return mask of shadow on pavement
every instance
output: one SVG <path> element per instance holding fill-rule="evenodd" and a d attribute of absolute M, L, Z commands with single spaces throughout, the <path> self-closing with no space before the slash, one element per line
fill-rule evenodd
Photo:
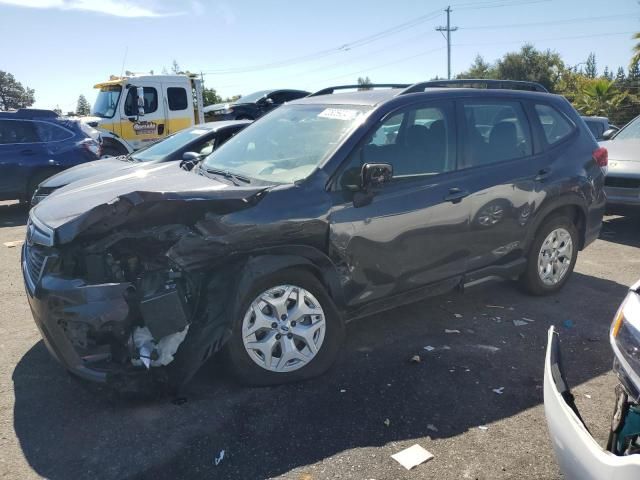
<path fill-rule="evenodd" d="M 28 207 L 24 204 L 16 202 L 12 203 L 8 202 L 0 202 L 0 227 L 9 227 L 25 225 L 28 217 Z"/>
<path fill-rule="evenodd" d="M 382 446 L 392 441 L 459 436 L 470 429 L 514 415 L 541 403 L 544 348 L 549 324 L 559 325 L 569 380 L 574 386 L 609 371 L 612 358 L 607 339 L 610 321 L 628 286 L 576 273 L 561 294 L 542 299 L 523 295 L 510 283 L 488 285 L 468 291 L 464 296 L 454 294 L 409 305 L 350 324 L 343 356 L 328 374 L 308 382 L 262 389 L 241 388 L 220 375 L 215 361 L 204 367 L 189 388 L 187 403 L 177 406 L 167 400 L 143 403 L 121 402 L 100 388 L 88 387 L 68 375 L 48 355 L 41 341 L 22 357 L 13 374 L 15 393 L 15 430 L 26 459 L 38 474 L 49 479 L 88 478 L 174 479 L 179 478 L 265 478 L 283 474 L 297 467 L 313 464 L 347 449 Z M 214 466 L 214 459 L 223 448 L 227 454 L 221 466 Z M 535 321 L 516 328 L 512 321 L 524 317 Z M 423 358 L 416 365 L 407 361 L 415 353 Z M 388 458 L 378 455 L 372 462 L 388 463 Z M 445 334 L 445 328 L 461 330 L 459 334 Z M 589 311 L 584 310 L 585 297 L 591 299 Z M 505 387 L 502 396 L 492 392 L 497 387 Z M 436 348 L 429 353 L 422 348 L 428 344 Z M 569 328 L 563 327 L 565 320 L 572 320 Z M 426 427 L 435 424 L 437 432 Z"/>

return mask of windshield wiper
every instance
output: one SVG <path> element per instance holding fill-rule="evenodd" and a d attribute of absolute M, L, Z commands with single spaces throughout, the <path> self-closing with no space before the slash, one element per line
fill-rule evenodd
<path fill-rule="evenodd" d="M 239 186 L 241 181 L 245 183 L 251 183 L 251 180 L 247 177 L 230 172 L 226 170 L 218 169 L 206 168 L 204 169 L 207 173 L 220 175 L 228 179 L 230 179 L 235 186 Z"/>

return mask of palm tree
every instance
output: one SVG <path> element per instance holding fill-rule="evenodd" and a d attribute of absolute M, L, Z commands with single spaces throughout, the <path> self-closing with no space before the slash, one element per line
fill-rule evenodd
<path fill-rule="evenodd" d="M 575 100 L 576 108 L 586 115 L 600 115 L 610 117 L 618 110 L 622 103 L 626 98 L 627 94 L 618 90 L 614 85 L 615 82 L 600 78 L 591 81 L 584 86 Z"/>
<path fill-rule="evenodd" d="M 634 40 L 638 40 L 638 42 L 634 45 L 633 50 L 634 53 L 631 59 L 630 64 L 631 65 L 633 65 L 639 62 L 640 62 L 640 32 L 636 32 L 632 37 Z"/>

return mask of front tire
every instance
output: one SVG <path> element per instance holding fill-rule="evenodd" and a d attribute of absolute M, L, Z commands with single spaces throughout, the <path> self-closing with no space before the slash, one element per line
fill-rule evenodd
<path fill-rule="evenodd" d="M 254 386 L 269 386 L 303 380 L 320 375 L 330 368 L 336 358 L 344 338 L 344 325 L 331 299 L 323 286 L 312 274 L 300 269 L 287 269 L 256 280 L 243 298 L 233 323 L 233 333 L 225 347 L 224 354 L 235 377 L 243 384 Z"/>
<path fill-rule="evenodd" d="M 527 269 L 520 279 L 522 285 L 525 291 L 534 295 L 545 295 L 554 293 L 560 290 L 568 280 L 574 268 L 578 251 L 578 232 L 572 221 L 565 216 L 557 215 L 546 220 L 537 232 L 528 255 Z"/>

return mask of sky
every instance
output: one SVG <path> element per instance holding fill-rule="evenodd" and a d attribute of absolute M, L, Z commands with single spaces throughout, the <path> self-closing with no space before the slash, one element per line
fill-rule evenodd
<path fill-rule="evenodd" d="M 467 69 L 477 54 L 492 62 L 529 41 L 538 49 L 555 49 L 569 66 L 584 62 L 591 51 L 596 54 L 599 70 L 626 67 L 633 50 L 632 32 L 640 31 L 640 3 L 636 0 L 475 0 L 398 0 L 381 2 L 369 0 L 52 0 L 0 0 L 0 69 L 11 73 L 24 85 L 35 89 L 36 108 L 60 108 L 65 112 L 75 110 L 78 95 L 84 94 L 92 104 L 96 94 L 92 85 L 127 70 L 141 73 L 169 71 L 174 58 L 183 70 L 202 72 L 206 87 L 215 89 L 224 97 L 272 88 L 290 88 L 315 90 L 332 85 L 355 83 L 359 75 L 380 83 L 411 83 L 447 75 L 446 41 L 436 27 L 447 23 L 444 9 L 451 4 L 451 25 L 459 28 L 452 34 L 452 75 Z"/>

